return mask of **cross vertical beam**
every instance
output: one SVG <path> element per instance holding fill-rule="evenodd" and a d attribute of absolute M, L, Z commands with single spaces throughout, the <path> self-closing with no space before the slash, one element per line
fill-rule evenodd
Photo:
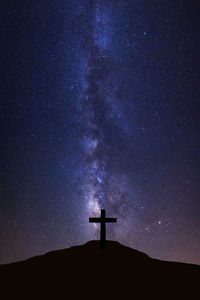
<path fill-rule="evenodd" d="M 106 230 L 105 215 L 105 209 L 102 209 L 101 212 L 101 219 L 102 219 L 101 223 L 100 238 L 100 247 L 103 249 L 107 248 L 106 247 Z"/>

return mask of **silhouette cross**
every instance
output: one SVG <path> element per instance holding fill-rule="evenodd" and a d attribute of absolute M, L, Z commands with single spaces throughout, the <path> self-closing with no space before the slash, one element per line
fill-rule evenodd
<path fill-rule="evenodd" d="M 105 209 L 101 209 L 101 217 L 99 218 L 89 218 L 89 222 L 94 223 L 101 223 L 100 236 L 100 247 L 101 249 L 105 249 L 106 247 L 106 223 L 112 223 L 117 222 L 117 219 L 115 218 L 106 218 L 106 216 Z"/>

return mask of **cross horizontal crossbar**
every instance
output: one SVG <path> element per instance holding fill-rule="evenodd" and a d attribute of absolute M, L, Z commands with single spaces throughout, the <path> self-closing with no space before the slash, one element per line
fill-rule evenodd
<path fill-rule="evenodd" d="M 103 222 L 107 223 L 110 222 L 108 223 L 113 222 L 117 222 L 117 219 L 115 218 L 103 218 L 105 219 L 99 218 L 89 218 L 89 222 L 99 223 Z"/>

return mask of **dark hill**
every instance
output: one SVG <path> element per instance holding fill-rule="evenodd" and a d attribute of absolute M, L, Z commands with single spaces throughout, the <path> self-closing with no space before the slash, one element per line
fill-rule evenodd
<path fill-rule="evenodd" d="M 67 249 L 50 252 L 41 256 L 34 257 L 24 261 L 0 266 L 0 277 L 1 289 L 8 297 L 12 295 L 24 297 L 28 299 L 32 297 L 39 299 L 47 299 L 54 295 L 54 299 L 78 299 L 81 297 L 92 299 L 119 299 L 120 296 L 127 300 L 130 295 L 132 299 L 145 299 L 150 296 L 159 299 L 173 298 L 177 296 L 187 295 L 190 299 L 196 298 L 198 294 L 198 286 L 200 278 L 200 266 L 188 264 L 162 261 L 152 259 L 147 255 L 138 251 L 122 245 L 117 242 L 107 241 L 107 249 L 103 250 L 99 249 L 99 241 L 91 241 L 83 245 L 72 247 Z"/>

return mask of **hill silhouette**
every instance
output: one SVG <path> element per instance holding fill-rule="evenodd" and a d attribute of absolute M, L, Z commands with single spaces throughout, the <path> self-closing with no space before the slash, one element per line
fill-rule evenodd
<path fill-rule="evenodd" d="M 44 255 L 34 257 L 23 261 L 0 266 L 0 272 L 1 292 L 8 296 L 14 296 L 28 299 L 32 298 L 43 299 L 48 299 L 54 295 L 54 299 L 74 299 L 78 298 L 101 299 L 119 299 L 120 296 L 124 298 L 129 297 L 137 299 L 145 299 L 150 296 L 159 299 L 163 299 L 174 298 L 174 296 L 188 295 L 192 300 L 198 291 L 198 284 L 200 277 L 200 266 L 190 264 L 162 261 L 150 258 L 148 255 L 113 241 L 107 241 L 107 249 L 103 250 L 99 248 L 99 241 L 90 241 L 83 245 L 77 246 L 66 249 L 50 252 Z"/>

